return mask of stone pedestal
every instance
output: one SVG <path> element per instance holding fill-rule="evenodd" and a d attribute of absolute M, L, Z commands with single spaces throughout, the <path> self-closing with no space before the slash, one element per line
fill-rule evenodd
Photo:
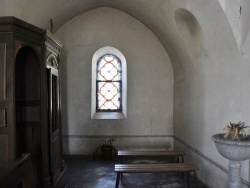
<path fill-rule="evenodd" d="M 237 161 L 233 161 L 229 160 L 229 165 L 228 163 L 229 168 L 228 177 L 228 183 L 227 187 L 230 188 L 240 188 L 241 184 L 241 162 Z"/>
<path fill-rule="evenodd" d="M 215 143 L 217 149 L 220 154 L 227 159 L 229 159 L 229 162 L 228 167 L 229 165 L 228 179 L 227 188 L 240 188 L 241 186 L 241 162 L 250 158 L 250 137 L 243 137 L 241 134 L 239 140 L 232 140 L 225 138 L 224 139 L 224 134 L 217 134 L 212 136 L 212 139 Z"/>

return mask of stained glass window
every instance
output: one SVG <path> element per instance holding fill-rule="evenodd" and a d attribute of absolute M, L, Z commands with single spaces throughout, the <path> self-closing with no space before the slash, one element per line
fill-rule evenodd
<path fill-rule="evenodd" d="M 99 111 L 121 111 L 122 109 L 122 71 L 121 62 L 119 58 L 114 55 L 110 54 L 105 54 L 98 60 L 97 65 L 97 71 L 96 90 L 97 94 L 96 95 L 97 99 L 96 100 L 96 110 Z"/>

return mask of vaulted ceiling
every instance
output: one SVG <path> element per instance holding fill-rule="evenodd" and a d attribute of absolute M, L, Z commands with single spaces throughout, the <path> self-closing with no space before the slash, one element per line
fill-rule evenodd
<path fill-rule="evenodd" d="M 170 0 L 100 0 L 59 0 L 61 1 L 53 0 L 2 0 L 0 3 L 0 16 L 14 16 L 35 25 L 44 29 L 50 29 L 50 20 L 53 19 L 53 32 L 55 32 L 63 25 L 75 17 L 93 9 L 100 7 L 108 7 L 117 9 L 130 15 L 141 22 L 155 34 L 164 46 L 170 57 L 174 68 L 174 72 L 179 71 L 179 67 L 183 65 L 173 62 L 181 62 L 185 59 L 186 62 L 190 53 L 185 49 L 187 48 L 183 43 L 183 38 L 181 38 L 181 32 L 178 31 L 183 28 L 177 27 L 176 20 L 176 11 L 182 9 L 191 13 L 185 18 L 185 14 L 181 14 L 183 19 L 187 23 L 186 27 L 190 29 L 190 25 L 192 28 L 193 21 L 189 20 L 191 14 L 202 27 L 206 25 L 209 27 L 214 26 L 216 21 L 221 23 L 221 20 L 228 22 L 218 0 Z M 214 11 L 213 15 L 210 11 Z M 193 32 L 191 28 L 190 32 Z"/>

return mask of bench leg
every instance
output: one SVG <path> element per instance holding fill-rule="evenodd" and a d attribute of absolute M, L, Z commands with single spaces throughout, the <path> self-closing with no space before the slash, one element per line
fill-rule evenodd
<path fill-rule="evenodd" d="M 195 181 L 196 188 L 198 188 L 197 176 L 196 171 L 194 171 Z"/>
<path fill-rule="evenodd" d="M 124 157 L 120 156 L 120 164 L 123 164 L 123 158 Z M 122 172 L 121 174 L 120 177 L 121 175 L 121 179 L 122 181 L 123 174 Z"/>
<path fill-rule="evenodd" d="M 181 174 L 181 177 L 183 181 L 184 179 L 184 172 L 182 171 L 178 171 L 177 174 Z"/>
<path fill-rule="evenodd" d="M 116 184 L 115 188 L 118 188 L 119 186 L 120 174 L 121 173 L 117 172 Z"/>
<path fill-rule="evenodd" d="M 189 174 L 189 170 L 187 173 L 187 187 L 189 188 L 190 186 Z"/>
<path fill-rule="evenodd" d="M 181 163 L 184 163 L 184 156 L 182 154 L 180 157 L 181 159 Z M 184 179 L 184 172 L 180 172 L 182 173 L 182 179 Z"/>

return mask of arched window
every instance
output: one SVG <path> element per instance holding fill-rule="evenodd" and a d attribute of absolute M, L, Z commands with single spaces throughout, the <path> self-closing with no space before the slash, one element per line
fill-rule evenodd
<path fill-rule="evenodd" d="M 119 58 L 111 54 L 105 54 L 98 60 L 97 65 L 96 95 L 97 99 L 96 100 L 96 110 L 101 112 L 101 111 L 105 112 L 106 111 L 121 111 L 122 109 L 122 102 L 121 104 L 122 98 L 122 69 L 121 62 Z"/>
<path fill-rule="evenodd" d="M 92 119 L 122 119 L 126 118 L 126 99 L 127 79 L 126 60 L 122 53 L 118 50 L 112 47 L 107 46 L 97 50 L 92 59 L 92 87 L 91 104 L 92 102 L 91 109 L 91 115 Z"/>

